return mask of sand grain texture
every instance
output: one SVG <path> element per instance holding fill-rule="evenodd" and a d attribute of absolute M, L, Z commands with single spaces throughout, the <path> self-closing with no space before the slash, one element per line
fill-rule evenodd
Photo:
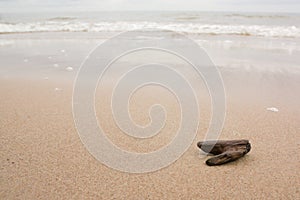
<path fill-rule="evenodd" d="M 72 94 L 72 84 L 47 81 L 27 80 L 1 80 L 0 89 L 1 93 L 0 102 L 1 116 L 0 120 L 1 140 L 1 164 L 0 199 L 80 199 L 84 198 L 105 199 L 239 199 L 296 199 L 300 196 L 299 192 L 300 178 L 298 170 L 300 166 L 299 149 L 299 125 L 300 111 L 294 109 L 297 104 L 288 104 L 280 99 L 275 103 L 280 108 L 280 112 L 274 113 L 264 110 L 268 101 L 237 101 L 233 96 L 234 91 L 228 90 L 227 117 L 221 139 L 250 139 L 252 146 L 251 152 L 237 161 L 223 166 L 209 167 L 205 165 L 206 158 L 199 153 L 196 143 L 204 137 L 209 119 L 209 109 L 203 111 L 203 124 L 200 128 L 193 144 L 185 154 L 173 164 L 168 167 L 156 172 L 144 174 L 131 174 L 119 172 L 105 166 L 91 156 L 80 141 L 73 122 L 71 102 Z M 130 147 L 136 143 L 129 137 L 122 140 L 122 144 L 132 150 L 145 150 L 144 144 L 139 146 Z M 134 118 L 147 123 L 147 117 L 136 112 Z M 158 147 L 167 141 L 160 144 L 154 143 L 149 145 L 150 150 Z M 167 123 L 176 122 L 176 110 L 173 116 Z M 149 99 L 147 91 L 140 98 Z M 61 87 L 62 91 L 54 91 L 54 87 Z M 168 139 L 173 133 L 169 131 L 171 135 L 159 138 Z M 281 90 L 277 90 L 284 95 L 290 95 Z M 118 140 L 117 136 L 112 136 L 112 140 Z M 107 122 L 106 129 L 111 126 Z M 171 130 L 172 124 L 166 131 Z"/>

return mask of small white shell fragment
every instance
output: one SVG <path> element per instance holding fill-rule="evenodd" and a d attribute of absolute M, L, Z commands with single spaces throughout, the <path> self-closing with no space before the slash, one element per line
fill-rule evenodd
<path fill-rule="evenodd" d="M 53 68 L 54 66 L 56 68 L 60 66 L 57 64 L 53 64 Z"/>
<path fill-rule="evenodd" d="M 62 88 L 56 88 L 53 90 L 58 91 L 62 91 Z"/>
<path fill-rule="evenodd" d="M 52 56 L 48 56 L 48 59 L 52 59 Z"/>
<path fill-rule="evenodd" d="M 59 51 L 62 53 L 65 53 L 67 51 L 63 49 Z"/>
<path fill-rule="evenodd" d="M 269 111 L 276 112 L 280 111 L 279 110 L 279 109 L 275 107 L 270 107 L 266 109 Z"/>
<path fill-rule="evenodd" d="M 69 71 L 73 71 L 73 68 L 71 67 L 67 67 L 66 70 Z"/>
<path fill-rule="evenodd" d="M 27 62 L 28 62 L 28 59 L 25 59 L 22 61 Z"/>
<path fill-rule="evenodd" d="M 44 77 L 44 80 L 48 80 L 50 78 L 48 77 Z"/>

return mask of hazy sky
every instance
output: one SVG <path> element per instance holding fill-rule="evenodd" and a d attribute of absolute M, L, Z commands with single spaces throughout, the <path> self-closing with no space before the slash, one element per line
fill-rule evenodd
<path fill-rule="evenodd" d="M 188 10 L 211 11 L 239 11 L 262 12 L 300 12 L 300 0 L 0 0 L 0 12 L 23 12 L 44 11 L 80 11 L 125 10 Z"/>

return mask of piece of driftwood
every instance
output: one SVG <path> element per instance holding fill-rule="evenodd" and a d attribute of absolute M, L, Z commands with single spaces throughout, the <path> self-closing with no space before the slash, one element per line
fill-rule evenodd
<path fill-rule="evenodd" d="M 246 154 L 251 150 L 251 146 L 248 140 L 221 140 L 217 141 L 202 141 L 197 143 L 197 146 L 202 150 L 207 153 L 209 153 L 215 155 L 215 156 L 207 160 L 206 163 L 207 165 L 211 166 L 224 164 L 238 159 L 242 157 Z"/>

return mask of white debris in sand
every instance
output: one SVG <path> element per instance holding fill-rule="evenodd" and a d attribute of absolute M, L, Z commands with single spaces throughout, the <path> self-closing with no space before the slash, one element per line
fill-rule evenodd
<path fill-rule="evenodd" d="M 269 111 L 276 112 L 280 111 L 279 110 L 279 109 L 275 107 L 270 107 L 266 109 Z"/>
<path fill-rule="evenodd" d="M 54 66 L 56 68 L 60 66 L 57 64 L 53 64 L 53 68 Z"/>
<path fill-rule="evenodd" d="M 48 59 L 52 59 L 52 56 L 48 56 Z"/>
<path fill-rule="evenodd" d="M 25 62 L 26 62 L 30 61 L 27 59 L 22 60 Z"/>
<path fill-rule="evenodd" d="M 62 88 L 56 88 L 53 90 L 58 91 L 62 91 Z"/>
<path fill-rule="evenodd" d="M 48 80 L 50 78 L 48 77 L 44 77 L 44 80 Z"/>
<path fill-rule="evenodd" d="M 71 67 L 67 67 L 66 70 L 69 71 L 73 71 L 73 68 Z"/>
<path fill-rule="evenodd" d="M 67 51 L 63 49 L 59 51 L 62 53 L 65 53 Z"/>

